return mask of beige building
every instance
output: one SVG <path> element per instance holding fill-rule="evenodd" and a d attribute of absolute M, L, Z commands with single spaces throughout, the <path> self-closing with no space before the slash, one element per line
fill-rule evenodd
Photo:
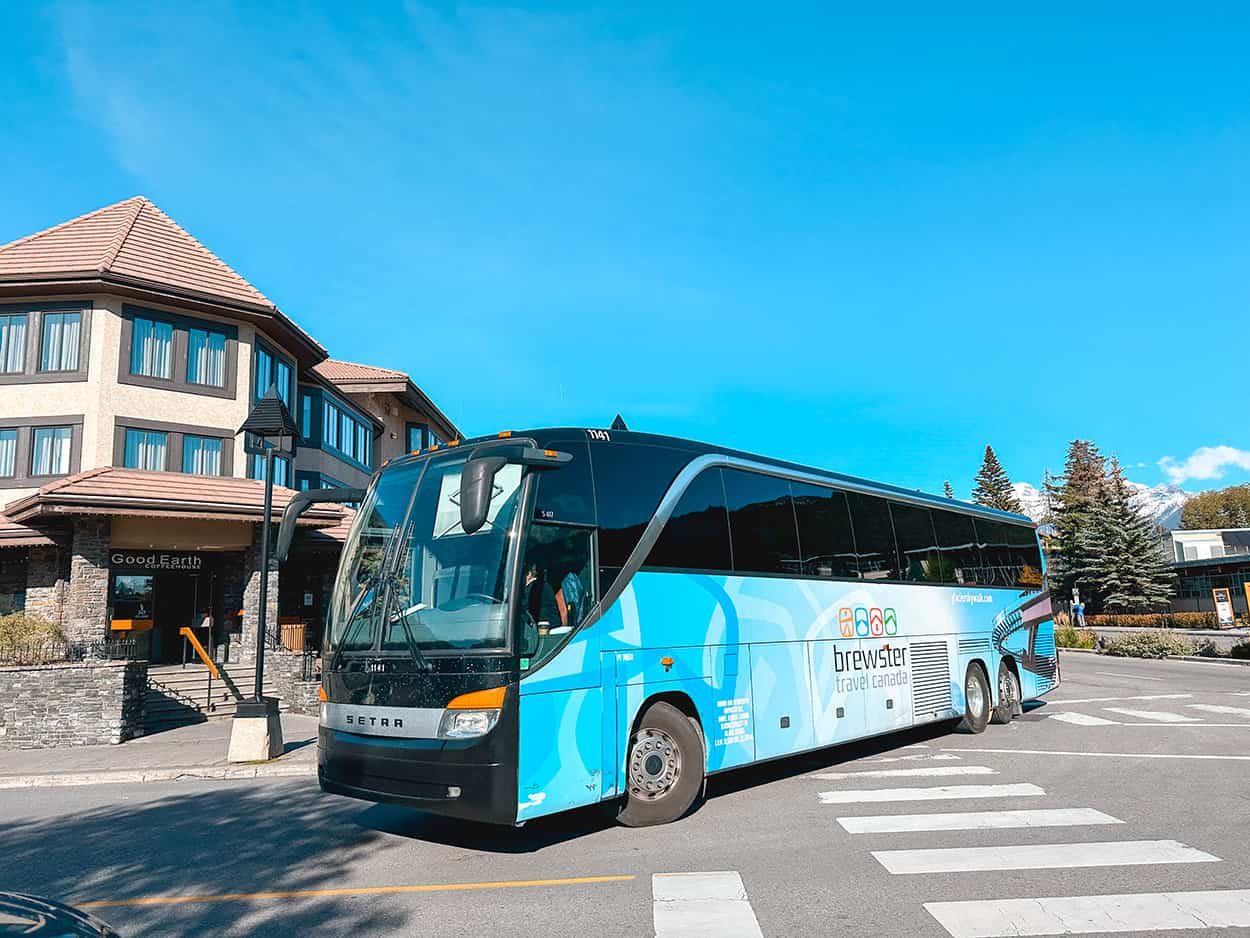
<path fill-rule="evenodd" d="M 193 626 L 219 657 L 244 658 L 254 653 L 264 461 L 259 440 L 236 433 L 259 396 L 274 385 L 300 427 L 297 448 L 275 459 L 275 511 L 298 489 L 365 485 L 375 468 L 393 456 L 459 434 L 439 408 L 402 372 L 339 361 L 265 296 L 144 197 L 120 202 L 0 247 L 0 612 L 24 608 L 56 620 L 72 640 L 87 642 L 133 637 L 153 661 L 174 661 L 181 649 L 180 628 Z M 271 613 L 318 631 L 346 512 L 328 505 L 310 512 L 292 559 L 270 583 Z"/>

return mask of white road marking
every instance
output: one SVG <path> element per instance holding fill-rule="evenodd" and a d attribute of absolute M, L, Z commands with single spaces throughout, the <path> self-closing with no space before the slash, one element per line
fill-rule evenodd
<path fill-rule="evenodd" d="M 1190 717 L 1166 711 L 1146 711 L 1123 708 L 1106 707 L 1105 710 L 1122 715 L 1165 723 L 1189 723 L 1200 722 L 1197 718 Z"/>
<path fill-rule="evenodd" d="M 923 905 L 953 938 L 996 938 L 1082 934 L 1136 934 L 1170 930 L 1250 927 L 1250 890 L 1230 890 L 972 901 L 929 902 Z"/>
<path fill-rule="evenodd" d="M 1121 824 L 1125 822 L 1091 808 L 1049 809 L 952 813 L 840 817 L 836 821 L 851 834 L 949 831 Z"/>
<path fill-rule="evenodd" d="M 870 790 L 852 790 L 819 792 L 819 799 L 822 804 L 837 804 L 942 800 L 1008 797 L 1031 797 L 1044 795 L 1046 791 L 1030 783 L 1015 783 L 998 785 L 964 785 L 910 788 L 893 788 Z"/>
<path fill-rule="evenodd" d="M 940 754 L 919 754 L 895 757 L 887 757 L 867 759 L 861 760 L 865 764 L 872 763 L 874 764 L 919 761 L 943 761 L 958 760 L 960 757 L 954 755 L 938 753 Z"/>
<path fill-rule="evenodd" d="M 1062 712 L 1047 715 L 1051 719 L 1073 724 L 1087 726 L 1094 726 L 1117 725 L 1119 722 L 1077 712 Z"/>
<path fill-rule="evenodd" d="M 1229 761 L 1250 761 L 1250 755 L 1200 754 L 1134 753 L 1119 753 L 1101 752 L 987 748 L 970 748 L 968 749 L 951 749 L 947 751 L 967 753 L 1008 753 L 1038 755 L 1058 755 L 1088 757 L 1196 760 Z"/>
<path fill-rule="evenodd" d="M 1198 704 L 1188 704 L 1189 708 L 1211 713 L 1250 717 L 1250 709 L 1220 705 Z"/>
<path fill-rule="evenodd" d="M 1099 703 L 1108 702 L 1173 699 L 1187 699 L 1192 698 L 1193 694 L 1176 694 L 1128 696 L 1090 698 L 1063 700 L 1053 700 L 1046 698 L 1049 705 L 1056 706 L 1063 706 L 1071 704 Z"/>
<path fill-rule="evenodd" d="M 738 872 L 709 872 L 654 874 L 652 878 L 653 894 L 653 919 L 656 938 L 762 938 L 762 933 Z"/>
<path fill-rule="evenodd" d="M 1219 858 L 1172 840 L 1072 843 L 873 851 L 872 855 L 892 874 L 899 875 L 931 873 L 1016 870 L 1219 862 Z"/>
<path fill-rule="evenodd" d="M 1160 678 L 1148 677 L 1137 674 L 1131 674 L 1127 672 L 1113 672 L 1099 671 L 1094 673 L 1100 675 L 1122 677 L 1129 677 L 1134 681 L 1142 680 L 1156 682 L 1161 682 L 1165 680 Z"/>
<path fill-rule="evenodd" d="M 951 765 L 913 768 L 866 770 L 851 772 L 836 772 L 815 774 L 806 777 L 821 780 L 852 780 L 866 778 L 925 777 L 956 776 L 989 775 L 998 774 L 995 769 L 983 766 Z"/>

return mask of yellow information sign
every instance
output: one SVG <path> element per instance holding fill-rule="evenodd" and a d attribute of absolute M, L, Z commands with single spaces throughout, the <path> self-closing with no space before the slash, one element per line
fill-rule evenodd
<path fill-rule="evenodd" d="M 1216 610 L 1219 628 L 1232 627 L 1235 623 L 1235 619 L 1230 590 L 1226 588 L 1214 588 L 1212 592 Z"/>

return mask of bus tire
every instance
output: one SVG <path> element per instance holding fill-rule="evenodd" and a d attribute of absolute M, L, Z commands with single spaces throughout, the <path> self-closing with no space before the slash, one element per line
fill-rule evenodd
<path fill-rule="evenodd" d="M 688 716 L 664 701 L 658 701 L 647 708 L 631 738 L 626 765 L 626 794 L 618 814 L 618 821 L 625 826 L 638 827 L 669 823 L 685 815 L 694 804 L 703 788 L 705 757 L 701 736 Z"/>
<path fill-rule="evenodd" d="M 960 725 L 965 731 L 975 734 L 983 733 L 990 719 L 991 701 L 990 690 L 985 670 L 979 662 L 971 662 L 968 667 L 964 683 L 965 713 Z"/>
<path fill-rule="evenodd" d="M 999 726 L 1009 724 L 1016 715 L 1021 712 L 1021 690 L 1019 678 L 1014 669 L 1004 660 L 1000 660 L 997 683 L 998 697 L 998 704 L 994 707 L 989 721 Z"/>

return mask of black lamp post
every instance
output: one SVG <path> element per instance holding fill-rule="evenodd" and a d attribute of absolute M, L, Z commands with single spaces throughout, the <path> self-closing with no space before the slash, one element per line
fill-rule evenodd
<path fill-rule="evenodd" d="M 261 542 L 261 568 L 254 693 L 254 701 L 259 704 L 263 701 L 262 691 L 267 612 L 268 576 L 270 559 L 269 540 L 272 506 L 274 451 L 281 447 L 283 439 L 290 438 L 292 443 L 290 452 L 294 453 L 298 428 L 288 409 L 277 392 L 276 385 L 271 384 L 269 388 L 251 411 L 238 433 L 251 433 L 259 438 L 264 455 L 264 501 Z"/>

